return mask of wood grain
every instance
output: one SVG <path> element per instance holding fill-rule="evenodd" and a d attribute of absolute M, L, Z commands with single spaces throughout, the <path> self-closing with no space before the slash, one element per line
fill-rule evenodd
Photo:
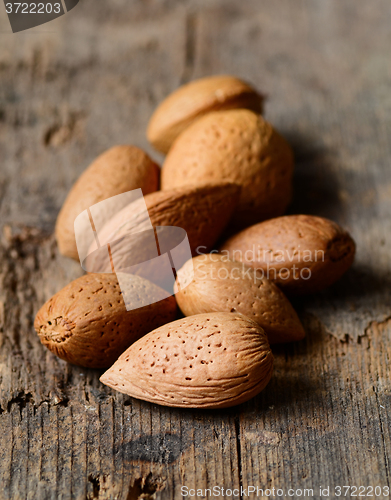
<path fill-rule="evenodd" d="M 391 174 L 389 170 L 391 115 L 389 48 L 391 44 L 390 5 L 386 0 L 372 2 L 280 0 L 274 2 L 225 0 L 96 2 L 84 0 L 70 14 L 25 34 L 11 35 L 2 5 L 0 11 L 0 223 L 2 231 L 0 250 L 0 499 L 179 499 L 182 485 L 205 490 L 216 485 L 231 489 L 253 485 L 263 488 L 314 488 L 314 498 L 319 498 L 319 486 L 352 485 L 390 485 L 391 335 Z M 159 407 L 119 395 L 98 383 L 100 372 L 67 365 L 42 347 L 32 328 L 34 315 L 45 300 L 82 272 L 79 265 L 59 256 L 52 234 L 57 213 L 74 180 L 99 153 L 114 144 L 133 143 L 150 151 L 143 131 L 156 104 L 183 81 L 213 73 L 232 73 L 248 80 L 268 95 L 266 117 L 290 140 L 296 155 L 295 198 L 289 213 L 309 213 L 331 218 L 350 229 L 359 247 L 355 266 L 340 282 L 321 294 L 301 299 L 295 304 L 306 327 L 307 339 L 295 345 L 276 348 L 276 373 L 265 392 L 245 405 L 226 411 L 182 411 Z"/>

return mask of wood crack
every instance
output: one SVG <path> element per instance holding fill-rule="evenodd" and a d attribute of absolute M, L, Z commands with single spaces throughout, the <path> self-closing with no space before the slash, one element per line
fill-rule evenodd
<path fill-rule="evenodd" d="M 365 332 L 363 336 L 367 336 L 369 332 L 373 330 L 373 328 L 380 329 L 386 328 L 391 322 L 391 314 L 384 319 L 380 321 L 374 320 L 369 323 L 365 329 Z"/>
<path fill-rule="evenodd" d="M 381 439 L 383 446 L 383 451 L 384 463 L 386 471 L 386 476 L 387 486 L 390 487 L 390 471 L 388 455 L 388 449 L 387 444 L 385 440 L 384 433 L 384 425 L 380 409 L 378 413 L 379 415 L 379 420 L 381 432 Z M 378 409 L 381 406 L 380 403 L 377 390 L 376 389 L 375 394 L 376 400 L 378 405 Z"/>
<path fill-rule="evenodd" d="M 141 477 L 136 479 L 131 482 L 126 500 L 152 500 L 156 499 L 156 493 L 164 489 L 166 481 L 162 478 L 157 476 L 153 476 L 150 472 L 146 477 Z"/>
<path fill-rule="evenodd" d="M 22 418 L 23 409 L 30 405 L 31 405 L 34 410 L 34 412 L 44 404 L 48 404 L 50 406 L 60 406 L 67 407 L 69 402 L 69 398 L 65 397 L 60 400 L 52 399 L 45 399 L 35 404 L 32 393 L 28 392 L 20 391 L 17 396 L 13 397 L 6 403 L 4 408 L 0 405 L 0 416 L 4 413 L 11 413 L 14 405 L 19 406 L 20 417 Z"/>
<path fill-rule="evenodd" d="M 241 493 L 242 492 L 243 484 L 242 462 L 241 451 L 241 441 L 240 420 L 240 415 L 237 415 L 234 420 L 235 424 L 236 442 L 236 448 L 238 465 L 239 485 L 240 497 L 239 495 L 240 500 L 242 500 L 243 497 Z"/>

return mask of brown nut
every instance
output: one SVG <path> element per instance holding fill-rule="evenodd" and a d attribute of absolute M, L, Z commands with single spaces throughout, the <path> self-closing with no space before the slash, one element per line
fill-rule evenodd
<path fill-rule="evenodd" d="M 194 185 L 225 180 L 237 183 L 242 187 L 241 195 L 233 222 L 237 227 L 244 227 L 269 218 L 283 214 L 291 199 L 293 166 L 293 155 L 291 149 L 283 137 L 277 133 L 269 123 L 251 111 L 242 109 L 237 109 L 209 114 L 198 120 L 178 137 L 167 156 L 162 169 L 161 180 L 162 190 L 170 189 L 186 185 Z"/>
<path fill-rule="evenodd" d="M 130 280 L 124 290 L 123 286 L 124 280 L 121 280 L 122 291 L 114 274 L 87 274 L 75 280 L 65 287 L 42 306 L 36 316 L 34 325 L 42 344 L 62 359 L 77 365 L 93 368 L 108 368 L 126 348 L 142 336 L 160 326 L 175 319 L 177 309 L 175 299 L 157 286 L 137 276 L 124 276 Z M 150 305 L 127 311 L 122 294 L 131 303 L 149 303 Z"/>
<path fill-rule="evenodd" d="M 241 108 L 250 109 L 260 114 L 262 110 L 263 97 L 252 87 L 236 77 L 224 75 L 220 75 L 198 79 L 182 86 L 167 97 L 159 106 L 151 117 L 147 131 L 147 136 L 154 148 L 166 154 L 179 134 L 200 117 L 212 111 Z"/>
<path fill-rule="evenodd" d="M 237 312 L 249 317 L 258 323 L 266 332 L 270 344 L 302 340 L 306 334 L 294 309 L 283 293 L 275 284 L 263 277 L 262 273 L 245 264 L 228 260 L 226 256 L 219 254 L 205 254 L 194 258 L 186 263 L 178 272 L 176 283 L 176 300 L 183 313 L 187 316 L 210 312 Z"/>
<path fill-rule="evenodd" d="M 260 326 L 250 319 L 240 314 L 224 313 L 209 313 L 184 318 L 163 326 L 150 333 L 132 345 L 100 379 L 105 384 L 114 389 L 133 397 L 166 406 L 198 408 L 225 408 L 245 402 L 263 390 L 271 378 L 273 366 L 273 357 L 265 334 Z"/>
<path fill-rule="evenodd" d="M 302 294 L 316 292 L 328 287 L 340 278 L 349 268 L 353 262 L 355 253 L 355 244 L 348 232 L 343 229 L 336 223 L 324 218 L 306 215 L 293 215 L 273 219 L 250 227 L 233 236 L 221 246 L 221 252 L 232 259 L 241 261 L 263 272 L 266 277 L 274 281 L 286 294 Z"/>
<path fill-rule="evenodd" d="M 136 189 L 141 188 L 144 195 L 156 191 L 159 187 L 160 168 L 149 157 L 145 152 L 134 146 L 115 146 L 103 153 L 85 170 L 73 186 L 66 199 L 58 216 L 55 231 L 60 253 L 75 260 L 79 258 L 75 240 L 74 223 L 77 216 L 86 209 L 99 202 L 119 194 Z"/>
<path fill-rule="evenodd" d="M 148 195 L 128 205 L 115 215 L 102 229 L 98 235 L 100 241 L 116 242 L 112 247 L 115 270 L 130 267 L 129 258 L 132 262 L 145 260 L 150 258 L 143 259 L 143 254 L 148 255 L 150 249 L 148 243 L 148 231 L 151 227 L 164 226 L 178 226 L 186 231 L 192 253 L 203 252 L 211 248 L 229 221 L 235 208 L 240 192 L 240 187 L 233 183 L 208 184 L 200 187 L 187 187 L 166 191 L 159 191 Z M 91 252 L 89 259 L 89 269 L 101 272 L 109 272 L 111 268 L 107 253 Z M 155 249 L 155 240 L 153 239 L 153 249 Z M 147 237 L 143 240 L 144 233 Z M 134 246 L 131 240 L 135 241 Z"/>

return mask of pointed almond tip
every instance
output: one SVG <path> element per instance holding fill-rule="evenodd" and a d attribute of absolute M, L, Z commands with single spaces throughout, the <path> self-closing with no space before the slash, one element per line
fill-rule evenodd
<path fill-rule="evenodd" d="M 291 338 L 287 341 L 292 342 L 298 342 L 303 340 L 306 336 L 306 332 L 301 322 L 299 320 L 298 322 L 295 329 L 292 332 Z"/>
<path fill-rule="evenodd" d="M 110 376 L 111 368 L 110 368 L 105 372 L 103 373 L 99 379 L 101 383 L 105 384 L 103 385 L 111 386 L 110 383 Z"/>
<path fill-rule="evenodd" d="M 298 341 L 302 340 L 307 336 L 306 331 L 300 318 L 298 318 L 297 321 L 297 339 Z"/>
<path fill-rule="evenodd" d="M 298 334 L 297 335 L 296 340 L 299 341 L 303 340 L 306 336 L 306 332 L 305 332 L 304 328 L 300 328 L 302 329 L 298 330 Z"/>
<path fill-rule="evenodd" d="M 306 336 L 306 332 L 302 323 L 298 317 L 297 320 L 293 326 L 292 324 L 291 337 L 292 337 L 291 341 L 299 341 L 303 340 Z"/>

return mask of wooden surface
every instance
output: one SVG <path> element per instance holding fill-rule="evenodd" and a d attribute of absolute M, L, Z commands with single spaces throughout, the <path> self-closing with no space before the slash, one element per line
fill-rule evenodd
<path fill-rule="evenodd" d="M 314 488 L 314 498 L 319 498 L 319 487 L 342 485 L 390 485 L 391 338 L 391 174 L 390 170 L 391 130 L 391 6 L 387 0 L 312 0 L 244 0 L 160 0 L 105 1 L 83 0 L 70 14 L 32 31 L 12 36 L 2 5 L 0 10 L 0 222 L 3 230 L 0 251 L 0 440 L 0 499 L 181 499 L 181 485 L 202 489 L 210 487 Z M 159 101 L 182 82 L 211 73 L 234 73 L 247 79 L 267 94 L 266 115 L 290 141 L 296 154 L 295 199 L 289 210 L 331 217 L 348 228 L 358 243 L 355 267 L 331 290 L 295 303 L 308 332 L 306 341 L 275 349 L 276 367 L 272 382 L 260 396 L 240 407 L 218 412 L 173 410 L 129 399 L 99 384 L 99 372 L 67 365 L 41 346 L 31 324 L 40 305 L 70 280 L 81 274 L 80 266 L 58 255 L 52 232 L 59 207 L 75 179 L 96 155 L 116 143 L 133 143 L 150 150 L 143 134 L 150 114 Z"/>

